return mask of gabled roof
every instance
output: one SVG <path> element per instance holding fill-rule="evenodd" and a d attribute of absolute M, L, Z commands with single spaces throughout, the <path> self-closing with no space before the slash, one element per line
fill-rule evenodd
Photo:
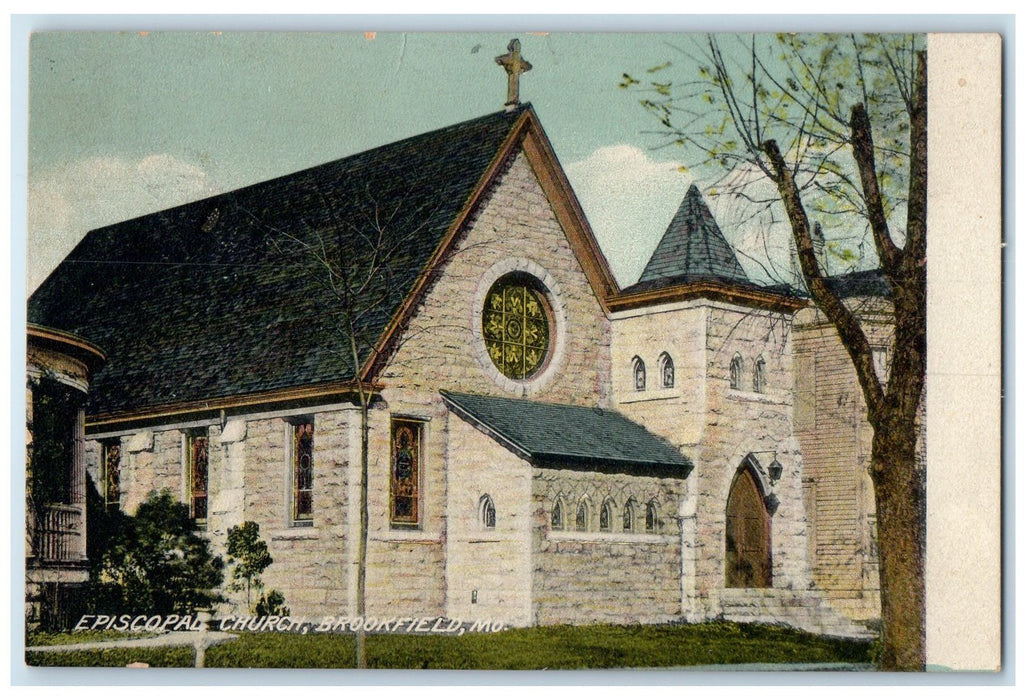
<path fill-rule="evenodd" d="M 372 382 L 390 341 L 400 329 L 479 200 L 517 146 L 524 149 L 601 303 L 618 289 L 530 104 L 400 141 L 285 176 L 90 232 L 29 299 L 28 321 L 80 335 L 104 349 L 109 362 L 93 379 L 87 411 L 93 424 L 276 401 L 329 396 L 351 390 L 356 377 Z M 323 245 L 326 257 L 349 259 L 376 247 L 392 256 L 363 292 L 367 299 L 354 334 L 367 361 L 357 368 L 339 332 L 338 302 L 316 257 L 302 247 Z"/>
<path fill-rule="evenodd" d="M 389 222 L 380 228 L 390 244 L 400 242 L 402 249 L 390 267 L 392 277 L 370 292 L 381 295 L 381 302 L 362 319 L 359 337 L 375 342 L 408 294 L 458 214 L 467 203 L 523 111 L 492 114 L 258 184 L 90 232 L 29 299 L 28 320 L 81 335 L 104 349 L 109 362 L 93 379 L 89 412 L 100 414 L 353 379 L 358 370 L 347 353 L 337 351 L 333 294 L 289 250 L 295 239 L 313 242 L 318 232 L 342 220 L 355 225 L 339 227 L 338 247 L 356 249 L 371 231 L 364 223 L 376 216 Z"/>
<path fill-rule="evenodd" d="M 569 468 L 586 468 L 598 471 L 625 471 L 685 478 L 692 468 L 692 462 L 671 445 L 615 411 L 596 408 L 536 402 L 528 400 L 443 392 L 442 395 L 448 406 L 459 416 L 495 439 L 522 458 L 538 466 Z"/>
<path fill-rule="evenodd" d="M 752 284 L 740 265 L 734 250 L 724 237 L 697 187 L 691 185 L 671 222 L 638 280 L 638 285 L 672 280 L 676 283 L 706 281 Z"/>

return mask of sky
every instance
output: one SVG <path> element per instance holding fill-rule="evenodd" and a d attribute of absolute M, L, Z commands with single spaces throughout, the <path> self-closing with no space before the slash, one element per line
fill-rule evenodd
<path fill-rule="evenodd" d="M 30 45 L 29 88 L 27 291 L 31 293 L 88 230 L 291 172 L 502 109 L 506 94 L 506 74 L 493 58 L 504 53 L 513 33 L 396 33 L 67 32 L 34 34 Z M 635 282 L 692 180 L 677 170 L 685 155 L 652 133 L 656 123 L 638 104 L 638 95 L 617 87 L 624 72 L 643 73 L 647 68 L 677 59 L 688 36 L 660 34 L 519 34 L 523 55 L 534 67 L 521 78 L 521 100 L 532 102 L 620 284 Z"/>

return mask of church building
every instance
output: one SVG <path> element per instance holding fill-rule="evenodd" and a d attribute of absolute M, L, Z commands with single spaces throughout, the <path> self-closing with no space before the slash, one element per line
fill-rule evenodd
<path fill-rule="evenodd" d="M 84 341 L 105 359 L 92 372 L 84 405 L 83 470 L 111 506 L 132 514 L 151 492 L 168 489 L 181 499 L 215 548 L 223 548 L 228 528 L 254 520 L 274 557 L 264 583 L 282 592 L 294 616 L 354 615 L 357 601 L 363 450 L 367 456 L 367 615 L 381 618 L 437 616 L 528 625 L 696 621 L 714 618 L 786 623 L 821 633 L 859 635 L 869 614 L 842 616 L 816 577 L 810 485 L 796 423 L 795 317 L 809 302 L 791 288 L 759 286 L 748 278 L 697 188 L 690 188 L 637 284 L 620 289 L 533 109 L 513 96 L 505 110 L 231 192 L 92 231 L 30 298 L 29 322 Z"/>

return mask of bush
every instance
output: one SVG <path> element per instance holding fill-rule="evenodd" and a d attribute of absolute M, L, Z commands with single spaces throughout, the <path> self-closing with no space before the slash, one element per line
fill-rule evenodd
<path fill-rule="evenodd" d="M 139 508 L 135 517 L 124 516 L 119 519 L 120 526 L 107 541 L 94 569 L 91 583 L 93 608 L 104 613 L 144 612 L 151 614 L 189 613 L 209 606 L 222 599 L 215 589 L 223 582 L 223 561 L 211 553 L 208 541 L 194 531 L 195 523 L 189 515 L 187 506 L 176 501 L 168 490 L 151 494 Z"/>
<path fill-rule="evenodd" d="M 279 591 L 275 589 L 274 588 L 262 595 L 255 605 L 254 613 L 258 616 L 270 615 L 275 615 L 284 617 L 290 615 L 290 610 L 285 604 L 285 596 Z"/>

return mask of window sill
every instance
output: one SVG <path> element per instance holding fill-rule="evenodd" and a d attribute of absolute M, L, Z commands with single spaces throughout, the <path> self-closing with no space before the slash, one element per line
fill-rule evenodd
<path fill-rule="evenodd" d="M 386 542 L 404 542 L 430 544 L 441 543 L 442 538 L 440 533 L 426 533 L 420 530 L 393 530 L 388 532 L 375 534 L 371 534 L 369 538 L 371 541 Z"/>
<path fill-rule="evenodd" d="M 678 536 L 667 534 L 639 533 L 609 532 L 588 532 L 548 530 L 547 539 L 554 541 L 575 541 L 580 542 L 634 544 L 645 543 L 671 543 L 678 540 Z"/>
<path fill-rule="evenodd" d="M 657 389 L 641 391 L 632 390 L 625 392 L 618 397 L 618 402 L 622 404 L 656 400 L 661 400 L 680 397 L 681 393 L 680 389 L 676 387 Z"/>
<path fill-rule="evenodd" d="M 727 392 L 727 399 L 738 401 L 745 401 L 765 404 L 778 405 L 784 405 L 789 403 L 782 397 L 770 394 L 754 392 L 749 392 L 732 389 Z"/>
<path fill-rule="evenodd" d="M 315 540 L 320 539 L 320 529 L 310 526 L 297 526 L 286 529 L 272 531 L 268 534 L 272 541 L 292 541 Z"/>

